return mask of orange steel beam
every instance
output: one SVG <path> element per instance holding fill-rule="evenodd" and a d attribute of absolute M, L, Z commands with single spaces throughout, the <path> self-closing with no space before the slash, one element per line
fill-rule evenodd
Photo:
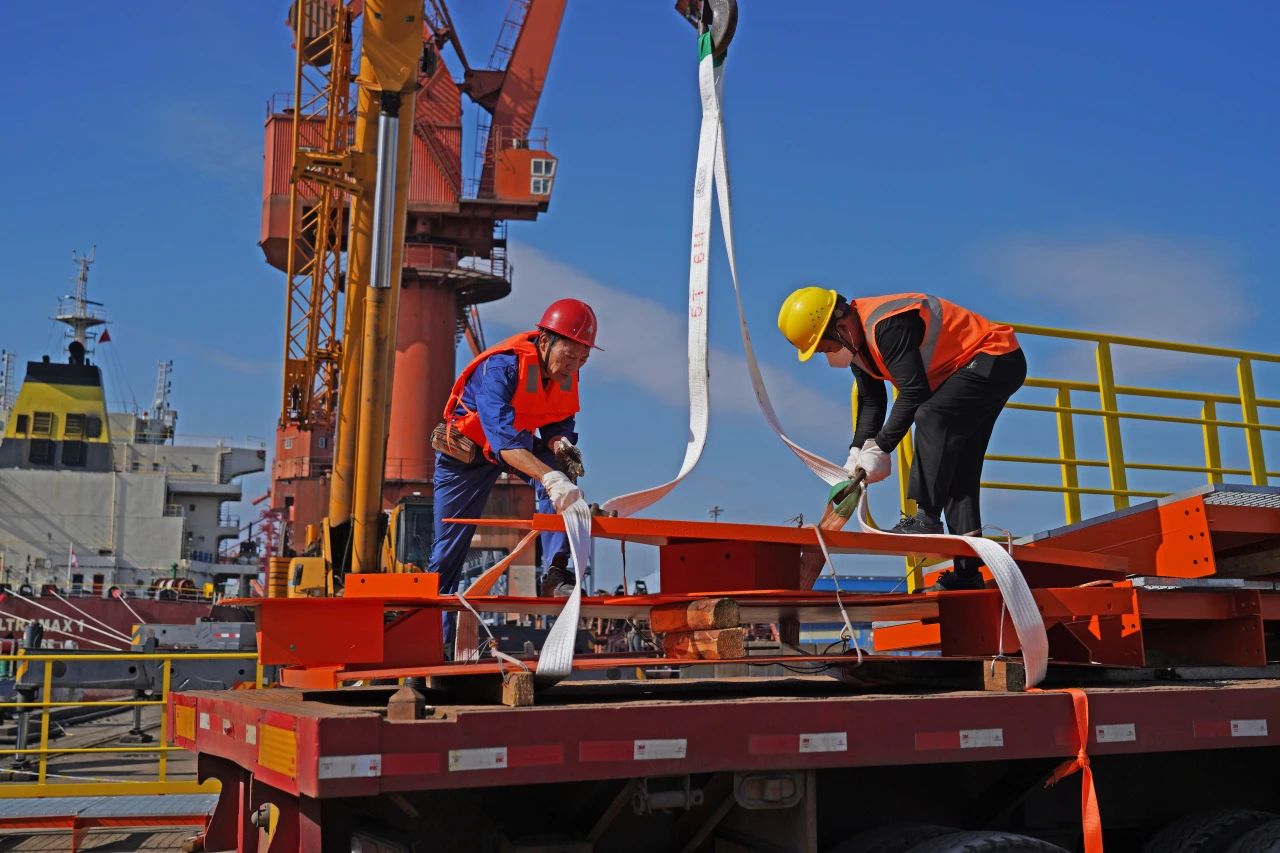
<path fill-rule="evenodd" d="M 856 667 L 859 662 L 855 654 L 762 656 L 710 661 L 656 657 L 645 653 L 623 656 L 612 655 L 596 657 L 585 655 L 574 657 L 573 668 L 579 671 L 594 671 L 618 668 L 641 667 L 683 667 L 713 664 L 738 663 L 753 665 L 783 664 L 800 667 L 811 666 L 816 670 L 826 666 Z M 404 677 L 486 675 L 512 672 L 513 664 L 494 661 L 481 662 L 444 664 L 404 669 L 380 669 L 354 670 L 336 674 L 338 682 L 348 682 L 366 679 Z M 923 667 L 937 663 L 938 659 L 915 656 L 876 656 L 875 661 L 901 661 L 918 664 Z M 971 659 L 975 661 L 980 659 L 958 656 L 947 659 L 951 661 Z M 537 660 L 529 660 L 530 669 Z"/>
<path fill-rule="evenodd" d="M 817 547 L 816 534 L 810 529 L 784 526 L 606 517 L 593 518 L 592 536 L 598 538 L 661 546 L 682 542 L 709 541 L 737 541 L 784 544 L 808 548 Z M 918 554 L 942 558 L 975 555 L 969 546 L 956 540 L 894 534 L 825 531 L 823 538 L 831 552 L 899 555 Z M 1119 578 L 1130 571 L 1126 557 L 1072 550 L 1041 544 L 1014 544 L 1013 556 L 1020 564 L 1055 565 L 1086 569 Z M 444 519 L 449 522 L 540 531 L 563 530 L 563 519 L 557 515 L 536 515 L 531 519 Z"/>
<path fill-rule="evenodd" d="M 1261 601 L 1265 597 L 1257 590 L 1167 590 L 1151 591 L 1139 589 L 1137 595 L 1140 615 L 1145 619 L 1182 620 L 1226 620 L 1249 617 L 1261 617 L 1263 612 Z"/>
<path fill-rule="evenodd" d="M 310 657 L 324 657 L 344 648 L 361 647 L 361 653 L 380 654 L 383 611 L 435 610 L 458 611 L 464 608 L 455 596 L 403 595 L 301 599 L 230 599 L 224 604 L 259 607 L 262 617 L 262 660 L 273 662 L 290 657 L 278 653 L 312 640 L 323 649 Z M 834 593 L 773 590 L 717 593 L 738 600 L 743 624 L 761 624 L 784 616 L 814 622 L 839 620 L 839 608 Z M 865 594 L 843 593 L 841 600 L 853 621 L 888 621 L 936 618 L 939 594 Z M 583 597 L 582 618 L 647 618 L 651 607 L 706 598 L 705 594 Z M 479 612 L 558 616 L 564 600 L 538 597 L 472 596 L 466 601 Z M 349 652 L 328 658 L 330 662 L 352 659 Z"/>

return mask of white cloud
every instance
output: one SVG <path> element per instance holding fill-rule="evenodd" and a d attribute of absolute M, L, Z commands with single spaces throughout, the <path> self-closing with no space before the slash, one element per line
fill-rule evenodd
<path fill-rule="evenodd" d="M 245 375 L 253 376 L 264 375 L 279 371 L 278 365 L 265 360 L 246 358 L 221 350 L 209 348 L 201 349 L 201 354 L 210 362 L 217 366 Z"/>
<path fill-rule="evenodd" d="M 1168 237 L 1128 235 L 1101 239 L 1069 241 L 1027 236 L 1004 239 L 986 251 L 983 260 L 1008 295 L 1038 313 L 1038 323 L 1183 342 L 1231 344 L 1235 335 L 1249 324 L 1251 313 L 1244 286 L 1236 277 L 1230 261 L 1220 249 Z"/>
<path fill-rule="evenodd" d="M 566 296 L 582 299 L 593 307 L 599 319 L 601 352 L 594 354 L 588 367 L 593 380 L 626 383 L 672 406 L 687 406 L 687 319 L 656 302 L 611 287 L 528 246 L 517 244 L 512 247 L 515 286 L 510 297 L 482 307 L 483 318 L 513 327 L 529 327 L 550 301 Z M 774 406 L 786 427 L 830 427 L 833 412 L 839 418 L 842 400 L 832 400 L 812 389 L 797 384 L 795 372 L 761 364 Z M 709 352 L 712 406 L 719 412 L 757 413 L 757 406 L 744 359 L 737 348 L 732 352 L 713 346 Z M 673 287 L 685 288 L 685 281 L 672 282 Z"/>
<path fill-rule="evenodd" d="M 261 175 L 263 152 L 260 126 L 234 117 L 215 115 L 212 108 L 188 104 L 168 104 L 156 109 L 153 120 L 154 126 L 153 139 L 159 142 L 159 149 L 172 159 L 178 160 L 211 177 L 238 182 Z"/>

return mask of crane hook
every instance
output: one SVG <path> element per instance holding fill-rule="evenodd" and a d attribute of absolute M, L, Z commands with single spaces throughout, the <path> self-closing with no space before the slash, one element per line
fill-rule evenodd
<path fill-rule="evenodd" d="M 675 7 L 702 32 L 710 31 L 713 45 L 713 56 L 717 59 L 722 59 L 727 51 L 736 29 L 738 13 L 737 0 L 678 0 Z"/>

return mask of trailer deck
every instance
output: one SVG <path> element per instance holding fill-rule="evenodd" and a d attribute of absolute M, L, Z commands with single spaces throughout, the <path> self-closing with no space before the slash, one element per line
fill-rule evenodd
<path fill-rule="evenodd" d="M 894 818 L 1024 831 L 1040 839 L 1101 850 L 1091 762 L 1108 768 L 1099 784 L 1110 839 L 1143 838 L 1158 825 L 1202 804 L 1269 804 L 1278 792 L 1246 784 L 1274 761 L 1280 737 L 1280 672 L 1274 647 L 1280 602 L 1271 555 L 1280 539 L 1280 491 L 1220 485 L 1142 505 L 1014 544 L 1046 628 L 1051 664 L 1043 689 L 1027 690 L 1016 639 L 998 590 L 902 595 L 815 592 L 788 585 L 814 531 L 795 528 L 596 518 L 594 535 L 659 546 L 662 593 L 648 596 L 600 596 L 583 599 L 587 617 L 623 619 L 731 599 L 738 632 L 759 620 L 835 618 L 841 609 L 875 625 L 875 654 L 803 654 L 792 648 L 709 660 L 651 653 L 579 655 L 572 679 L 533 692 L 534 657 L 446 662 L 439 640 L 440 612 L 464 607 L 457 598 L 438 596 L 431 575 L 352 575 L 342 597 L 258 601 L 263 661 L 283 664 L 281 688 L 259 691 L 191 691 L 172 695 L 173 742 L 198 753 L 200 779 L 219 779 L 223 792 L 205 840 L 206 849 L 256 849 L 285 850 L 339 849 L 371 825 L 400 839 L 386 849 L 413 850 L 425 820 L 433 844 L 517 850 L 703 849 L 713 833 L 723 849 L 816 849 Z M 832 551 L 958 554 L 969 546 L 866 533 L 830 534 Z M 880 788 L 894 778 L 913 786 L 925 779 L 951 792 L 950 801 L 923 809 Z M 556 613 L 555 600 L 475 595 L 468 602 L 482 612 Z M 529 806 L 517 825 L 558 831 L 568 845 L 514 840 L 499 829 L 513 801 Z M 1163 766 L 1199 753 L 1215 771 L 1188 780 Z M 848 813 L 831 799 L 853 785 L 873 808 Z M 620 816 L 629 801 L 635 813 L 683 815 L 637 824 Z M 438 837 L 442 822 L 496 835 Z M 547 530 L 560 520 L 539 516 L 516 526 Z M 1043 785 L 1078 771 L 1083 780 L 1045 791 Z M 488 795 L 515 792 L 494 815 Z M 505 688 L 522 680 L 528 689 L 509 696 Z M 1131 788 L 1147 786 L 1141 805 Z"/>

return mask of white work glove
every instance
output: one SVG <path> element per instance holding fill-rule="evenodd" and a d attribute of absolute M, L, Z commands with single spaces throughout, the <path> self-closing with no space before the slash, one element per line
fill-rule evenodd
<path fill-rule="evenodd" d="M 583 498 L 581 491 L 563 472 L 552 470 L 542 476 L 541 481 L 556 512 L 562 513 L 575 503 Z"/>
<path fill-rule="evenodd" d="M 879 448 L 874 439 L 868 439 L 860 449 L 855 448 L 851 450 L 845 466 L 851 477 L 856 476 L 856 472 L 859 468 L 866 473 L 866 482 L 871 483 L 879 482 L 889 477 L 892 469 L 891 458 L 889 454 Z"/>

